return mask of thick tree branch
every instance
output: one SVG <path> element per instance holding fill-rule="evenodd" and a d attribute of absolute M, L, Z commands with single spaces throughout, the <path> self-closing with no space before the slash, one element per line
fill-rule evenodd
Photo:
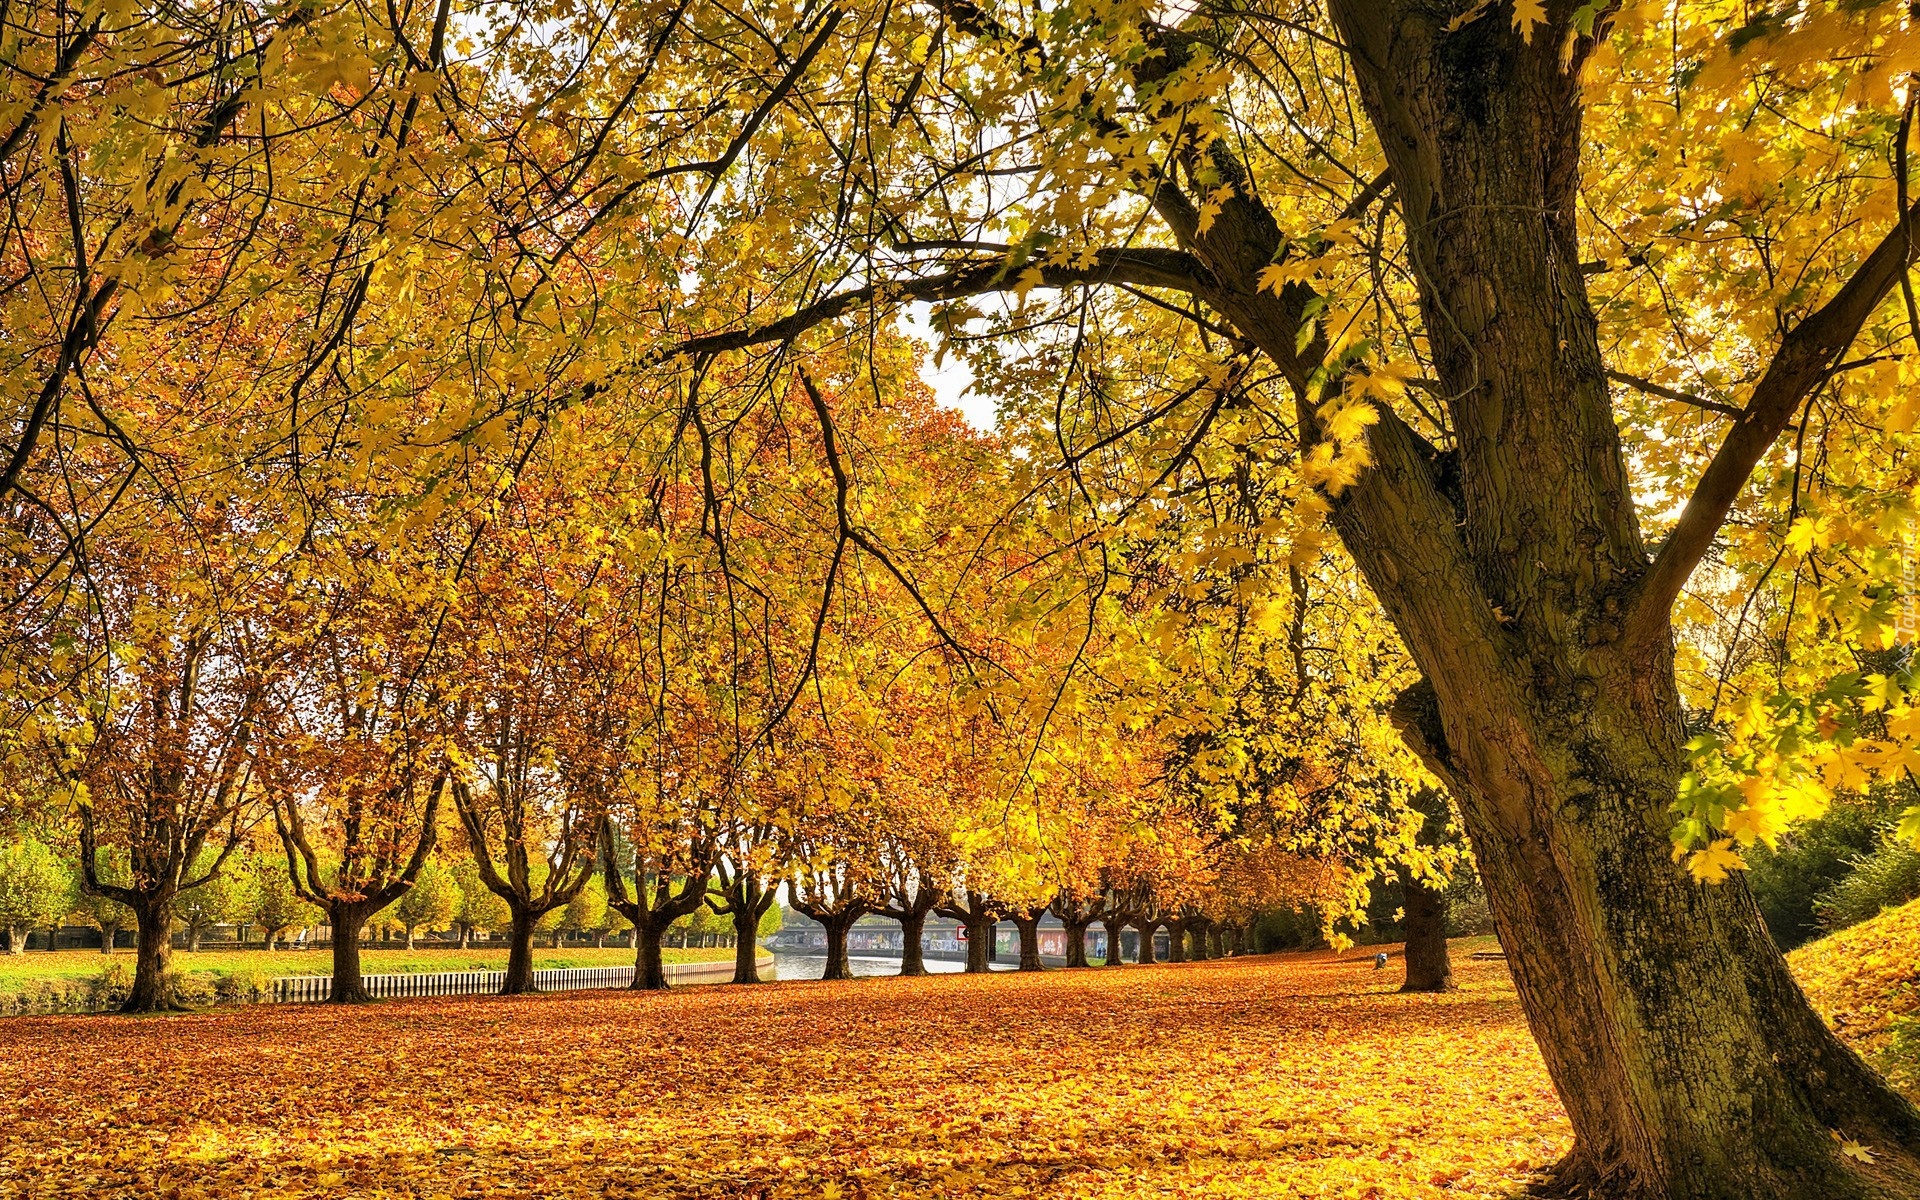
<path fill-rule="evenodd" d="M 682 355 L 695 358 L 791 340 L 810 329 L 879 300 L 912 301 L 947 301 L 1017 288 L 1025 268 L 1011 258 L 1001 258 L 922 279 L 872 284 L 827 296 L 769 324 L 692 338 L 656 352 L 650 361 L 657 364 Z M 1210 287 L 1206 273 L 1195 258 L 1180 251 L 1155 248 L 1115 248 L 1096 251 L 1094 264 L 1087 267 L 1039 266 L 1036 286 L 1061 289 L 1108 284 L 1128 284 L 1202 294 Z"/>
<path fill-rule="evenodd" d="M 1831 299 L 1787 334 L 1746 406 L 1698 482 L 1677 523 L 1633 593 L 1623 628 L 1627 645 L 1643 644 L 1667 630 L 1672 604 L 1713 541 L 1757 464 L 1788 424 L 1807 396 L 1828 378 L 1867 320 L 1898 284 L 1912 257 L 1907 230 L 1913 215 L 1910 209 Z"/>

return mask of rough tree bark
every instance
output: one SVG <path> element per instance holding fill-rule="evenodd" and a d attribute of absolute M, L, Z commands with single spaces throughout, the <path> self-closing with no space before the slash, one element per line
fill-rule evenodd
<path fill-rule="evenodd" d="M 1496 16 L 1447 30 L 1447 12 L 1425 3 L 1334 0 L 1331 7 L 1400 200 L 1439 389 L 1449 400 L 1457 446 L 1445 461 L 1391 416 L 1368 434 L 1375 465 L 1335 503 L 1336 526 L 1430 683 L 1426 703 L 1408 703 L 1403 726 L 1459 802 L 1524 1008 L 1577 1136 L 1553 1183 L 1568 1194 L 1680 1200 L 1905 1198 L 1920 1193 L 1920 1114 L 1834 1037 L 1804 999 L 1742 882 L 1702 885 L 1674 866 L 1667 817 L 1686 764 L 1670 607 L 1758 460 L 1891 287 L 1912 249 L 1895 234 L 1822 309 L 1790 332 L 1658 554 L 1645 548 L 1583 275 L 1576 215 L 1582 126 L 1581 65 L 1593 42 L 1572 29 L 1572 3 L 1554 4 L 1529 43 Z M 1849 1158 L 1835 1132 L 1876 1149 L 1872 1164 Z"/>
<path fill-rule="evenodd" d="M 325 907 L 332 930 L 331 961 L 332 980 L 327 1001 L 334 1004 L 355 1004 L 371 1002 L 372 998 L 365 989 L 362 977 L 361 956 L 361 932 L 369 915 L 367 901 L 334 900 L 328 902 Z"/>
<path fill-rule="evenodd" d="M 1168 963 L 1177 963 L 1188 962 L 1187 943 L 1187 924 L 1185 918 L 1176 917 L 1163 922 L 1169 933 Z"/>
<path fill-rule="evenodd" d="M 130 906 L 136 921 L 136 966 L 132 987 L 120 1010 L 124 1013 L 149 1013 L 178 1008 L 172 996 L 170 895 L 162 893 L 149 896 Z"/>
<path fill-rule="evenodd" d="M 1025 972 L 1045 970 L 1039 947 L 1038 923 L 1048 910 L 1045 906 L 1010 910 L 1009 917 L 1017 927 L 1020 945 L 1018 970 Z"/>
<path fill-rule="evenodd" d="M 979 893 L 969 891 L 962 897 L 948 897 L 934 911 L 960 922 L 967 932 L 967 954 L 965 974 L 989 974 L 993 957 L 996 925 L 1002 914 L 1001 908 Z"/>
<path fill-rule="evenodd" d="M 1103 966 L 1123 966 L 1123 948 L 1121 942 L 1121 934 L 1126 922 L 1125 914 L 1113 913 L 1104 917 L 1101 922 L 1105 930 L 1106 936 L 1105 954 L 1103 960 Z"/>
<path fill-rule="evenodd" d="M 758 972 L 758 924 L 776 900 L 777 891 L 751 870 L 735 870 L 722 864 L 717 866 L 718 896 L 710 893 L 707 902 L 713 912 L 730 916 L 734 927 L 735 972 L 731 982 L 735 984 L 757 984 L 761 982 Z"/>
<path fill-rule="evenodd" d="M 923 940 L 925 917 L 924 913 L 916 915 L 911 914 L 898 918 L 902 933 L 901 976 L 919 976 L 928 974 L 925 964 Z"/>
<path fill-rule="evenodd" d="M 545 912 L 518 905 L 512 905 L 509 931 L 509 951 L 503 984 L 498 994 L 505 996 L 528 994 L 536 991 L 533 976 L 533 940 L 536 924 Z"/>
<path fill-rule="evenodd" d="M 1154 944 L 1154 932 L 1158 925 L 1157 921 L 1149 917 L 1141 917 L 1136 919 L 1133 926 L 1138 933 L 1137 964 L 1150 965 L 1156 961 L 1156 948 Z"/>
<path fill-rule="evenodd" d="M 1403 993 L 1450 991 L 1454 986 L 1447 941 L 1448 901 L 1445 892 L 1407 876 L 1403 881 L 1405 950 L 1405 979 L 1399 991 Z"/>
<path fill-rule="evenodd" d="M 822 980 L 843 980 L 852 978 L 847 945 L 850 930 L 861 913 L 838 913 L 829 915 L 821 921 L 826 933 L 827 953 L 822 975 Z"/>

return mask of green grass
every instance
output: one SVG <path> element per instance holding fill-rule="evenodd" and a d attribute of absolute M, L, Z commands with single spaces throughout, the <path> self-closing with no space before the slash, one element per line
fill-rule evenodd
<path fill-rule="evenodd" d="M 331 974 L 331 951 L 323 950 L 174 952 L 173 965 L 177 972 L 211 974 L 250 973 L 266 976 L 322 975 Z M 111 961 L 133 968 L 133 951 L 123 948 L 110 957 L 93 950 L 34 951 L 19 955 L 0 954 L 0 990 L 16 990 L 37 980 L 89 978 L 96 975 Z M 367 974 L 439 972 L 504 969 L 507 953 L 504 946 L 456 950 L 362 950 L 362 971 Z M 634 952 L 627 947 L 535 949 L 536 969 L 632 965 Z M 731 961 L 735 954 L 732 948 L 670 949 L 664 951 L 666 962 Z"/>

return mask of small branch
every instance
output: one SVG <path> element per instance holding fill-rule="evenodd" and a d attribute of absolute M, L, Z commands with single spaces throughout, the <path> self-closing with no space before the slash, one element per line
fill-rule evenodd
<path fill-rule="evenodd" d="M 1645 378 L 1622 371 L 1609 369 L 1606 373 L 1608 379 L 1634 388 L 1648 394 L 1737 419 L 1743 415 L 1742 410 L 1730 405 L 1666 387 Z"/>

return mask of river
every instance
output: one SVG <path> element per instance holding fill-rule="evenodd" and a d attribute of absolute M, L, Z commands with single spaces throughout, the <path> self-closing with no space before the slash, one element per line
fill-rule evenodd
<path fill-rule="evenodd" d="M 804 955 L 775 953 L 776 979 L 783 980 L 818 980 L 824 971 L 826 959 L 823 955 Z M 898 975 L 901 960 L 895 958 L 872 958 L 855 956 L 849 959 L 854 977 Z M 929 973 L 958 973 L 964 970 L 965 962 L 928 960 L 925 965 Z M 1004 964 L 994 964 L 993 970 L 1008 970 L 1013 968 Z"/>

